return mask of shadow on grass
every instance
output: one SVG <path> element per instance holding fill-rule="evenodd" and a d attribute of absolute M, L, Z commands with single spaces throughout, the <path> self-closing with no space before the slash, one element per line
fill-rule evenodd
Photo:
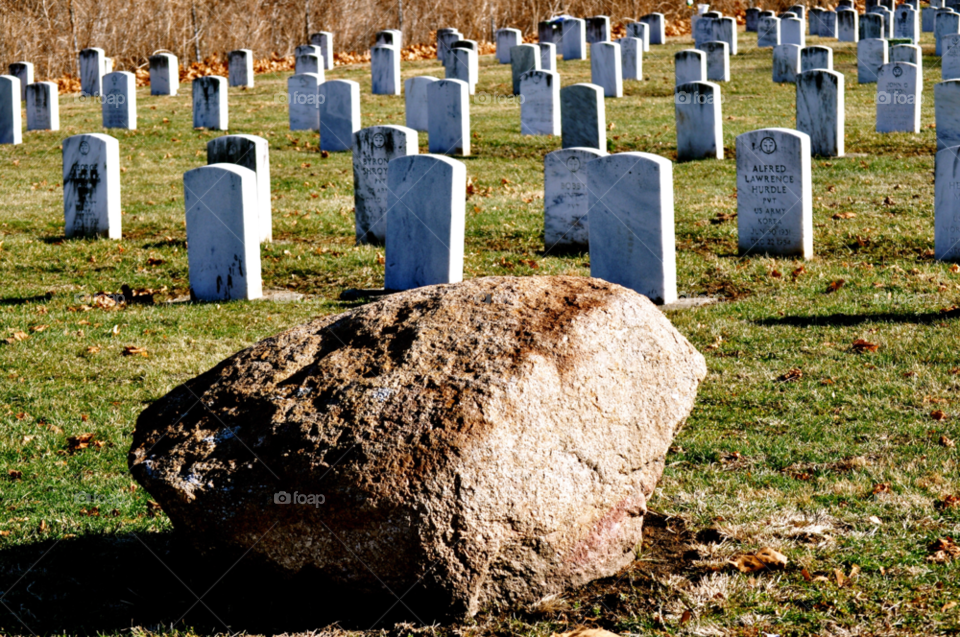
<path fill-rule="evenodd" d="M 49 293 L 28 297 L 13 297 L 0 299 L 0 306 L 14 306 L 25 305 L 31 303 L 40 303 L 49 301 L 53 298 L 53 294 Z"/>
<path fill-rule="evenodd" d="M 362 630 L 389 627 L 401 622 L 435 621 L 426 611 L 430 599 L 411 582 L 411 591 L 395 591 L 403 602 L 385 590 L 378 598 L 351 596 L 322 583 L 316 575 L 285 576 L 239 556 L 208 557 L 198 553 L 175 532 L 155 534 L 91 535 L 58 541 L 52 540 L 0 550 L 0 635 L 63 634 L 91 635 L 124 631 L 135 625 L 155 630 L 192 628 L 202 634 L 232 634 L 238 631 L 269 634 L 309 630 L 337 623 L 341 627 Z"/>
<path fill-rule="evenodd" d="M 927 325 L 960 318 L 960 309 L 956 308 L 951 309 L 920 313 L 914 313 L 902 312 L 898 313 L 890 312 L 855 314 L 842 314 L 772 317 L 753 321 L 756 325 L 769 326 L 781 326 L 804 327 L 820 326 L 837 327 L 857 325 L 865 323 L 889 323 Z"/>

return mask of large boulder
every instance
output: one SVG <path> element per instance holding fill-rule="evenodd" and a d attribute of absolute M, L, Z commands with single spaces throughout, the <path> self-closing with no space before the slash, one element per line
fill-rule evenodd
<path fill-rule="evenodd" d="M 138 420 L 128 463 L 134 476 L 158 501 L 175 526 L 201 548 L 248 552 L 291 573 L 310 568 L 341 590 L 374 594 L 386 587 L 399 596 L 416 584 L 426 589 L 439 612 L 471 615 L 484 606 L 526 604 L 620 570 L 635 557 L 647 503 L 661 475 L 668 447 L 693 406 L 697 389 L 706 372 L 704 359 L 648 299 L 618 285 L 581 277 L 495 277 L 410 290 L 336 316 L 325 317 L 257 343 L 176 389 L 144 411 Z"/>

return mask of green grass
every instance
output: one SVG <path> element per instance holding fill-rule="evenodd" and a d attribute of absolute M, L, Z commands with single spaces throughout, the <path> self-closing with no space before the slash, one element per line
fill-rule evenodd
<path fill-rule="evenodd" d="M 440 625 L 440 633 L 545 635 L 591 619 L 591 625 L 633 634 L 928 635 L 960 632 L 960 584 L 955 563 L 928 563 L 929 545 L 940 537 L 960 538 L 960 510 L 936 506 L 944 496 L 959 494 L 956 447 L 941 445 L 940 436 L 956 439 L 960 358 L 957 312 L 940 312 L 959 303 L 960 273 L 933 259 L 933 86 L 941 77 L 930 34 L 924 34 L 924 99 L 921 134 L 875 134 L 874 85 L 857 85 L 855 45 L 833 42 L 836 69 L 846 75 L 846 158 L 813 160 L 815 257 L 811 262 L 737 255 L 736 220 L 713 223 L 719 213 L 736 213 L 735 136 L 760 127 L 794 127 L 794 87 L 771 84 L 771 51 L 754 47 L 755 35 L 740 33 L 740 54 L 732 59 L 733 81 L 722 86 L 726 159 L 674 166 L 678 286 L 682 295 L 709 294 L 727 299 L 718 305 L 670 313 L 671 321 L 706 355 L 709 371 L 686 427 L 677 438 L 651 507 L 686 534 L 688 551 L 665 566 L 653 546 L 643 556 L 660 569 L 599 584 L 601 593 L 578 591 L 543 614 L 489 613 L 463 626 Z M 337 298 L 344 289 L 382 286 L 381 248 L 354 246 L 350 154 L 320 155 L 316 135 L 287 131 L 284 75 L 265 75 L 253 90 L 230 90 L 230 132 L 264 135 L 270 140 L 275 240 L 262 250 L 264 287 L 304 293 L 302 302 L 164 303 L 188 290 L 182 173 L 205 163 L 205 143 L 220 132 L 191 130 L 189 85 L 180 97 L 155 98 L 138 90 L 140 131 L 101 131 L 97 105 L 61 97 L 61 132 L 26 133 L 24 145 L 0 147 L 0 336 L 29 335 L 0 347 L 0 634 L 85 633 L 187 634 L 227 631 L 209 615 L 177 621 L 196 600 L 177 580 L 196 581 L 165 515 L 152 509 L 127 472 L 126 455 L 137 416 L 145 405 L 244 346 L 315 316 L 349 308 Z M 464 160 L 478 193 L 467 201 L 465 276 L 589 274 L 588 255 L 545 254 L 542 239 L 542 159 L 560 140 L 519 136 L 519 106 L 511 99 L 492 99 L 471 107 L 474 156 Z M 60 140 L 80 132 L 109 132 L 121 142 L 123 241 L 63 239 Z M 627 84 L 624 99 L 606 101 L 611 151 L 645 151 L 674 159 L 673 54 L 688 44 L 653 47 L 644 59 L 645 82 Z M 404 122 L 402 98 L 370 95 L 369 67 L 339 67 L 327 76 L 361 82 L 363 125 Z M 161 290 L 156 304 L 87 310 L 84 295 L 121 288 Z M 742 575 L 725 561 L 769 545 L 791 560 L 785 572 Z M 478 94 L 505 95 L 510 87 L 510 70 L 483 56 Z M 559 63 L 564 85 L 589 80 L 589 62 Z M 403 76 L 443 74 L 436 62 L 405 62 Z M 257 588 L 232 571 L 211 592 Z M 67 439 L 89 431 L 101 445 L 71 452 Z M 856 353 L 851 346 L 859 338 L 880 345 L 874 353 Z M 228 616 L 232 597 L 221 595 L 209 608 Z M 283 631 L 285 615 L 267 604 L 262 610 Z M 149 357 L 121 355 L 126 346 L 146 347 Z M 200 596 L 226 567 L 208 574 Z M 847 575 L 860 574 L 838 587 L 836 570 Z M 798 380 L 778 381 L 790 370 L 801 370 Z M 846 283 L 828 295 L 832 281 Z"/>

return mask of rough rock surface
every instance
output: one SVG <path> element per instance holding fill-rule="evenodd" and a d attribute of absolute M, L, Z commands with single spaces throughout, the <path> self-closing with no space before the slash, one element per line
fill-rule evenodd
<path fill-rule="evenodd" d="M 175 525 L 200 547 L 246 551 L 292 572 L 311 568 L 338 586 L 362 594 L 390 589 L 399 596 L 417 583 L 443 613 L 472 614 L 484 606 L 524 604 L 616 572 L 631 561 L 640 539 L 646 504 L 662 473 L 665 453 L 694 403 L 697 388 L 706 371 L 704 359 L 648 299 L 622 287 L 594 279 L 575 277 L 496 277 L 406 291 L 337 316 L 324 317 L 255 344 L 174 390 L 140 414 L 128 462 L 135 477 L 158 501 Z M 305 504 L 275 502 L 277 493 L 323 496 Z"/>

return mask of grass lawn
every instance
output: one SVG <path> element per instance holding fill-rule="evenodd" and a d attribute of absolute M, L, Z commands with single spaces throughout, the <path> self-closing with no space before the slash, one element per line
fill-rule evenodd
<path fill-rule="evenodd" d="M 709 371 L 693 412 L 670 453 L 639 562 L 618 577 L 592 584 L 536 611 L 488 612 L 465 624 L 419 628 L 360 600 L 357 618 L 347 622 L 331 599 L 300 587 L 263 591 L 254 572 L 194 556 L 127 471 L 126 455 L 136 418 L 145 405 L 243 347 L 314 316 L 348 309 L 338 296 L 344 289 L 382 286 L 382 248 L 354 246 L 351 155 L 318 153 L 316 134 L 287 131 L 286 75 L 258 75 L 254 90 L 230 89 L 230 132 L 264 135 L 270 142 L 275 240 L 262 249 L 264 288 L 302 292 L 304 300 L 199 304 L 166 302 L 188 292 L 182 173 L 206 163 L 205 143 L 222 132 L 192 130 L 189 84 L 178 97 L 154 97 L 139 89 L 139 131 L 101 130 L 99 106 L 61 95 L 61 132 L 26 132 L 22 146 L 0 146 L 0 327 L 0 459 L 0 634 L 197 634 L 309 630 L 340 619 L 339 629 L 372 630 L 399 637 L 421 632 L 455 635 L 549 635 L 581 624 L 638 635 L 933 635 L 960 632 L 960 582 L 955 561 L 930 562 L 934 541 L 960 538 L 957 431 L 960 378 L 960 269 L 933 260 L 934 85 L 941 77 L 931 34 L 924 34 L 924 98 L 921 134 L 875 134 L 874 84 L 856 83 L 856 45 L 808 38 L 835 48 L 834 67 L 846 76 L 846 158 L 813 159 L 815 258 L 811 261 L 737 256 L 735 136 L 760 127 L 794 128 L 795 87 L 771 83 L 771 50 L 755 48 L 756 35 L 740 33 L 740 54 L 732 58 L 732 81 L 722 86 L 725 160 L 674 165 L 679 293 L 723 297 L 717 305 L 669 313 L 671 320 L 707 357 Z M 465 276 L 589 274 L 589 256 L 545 253 L 542 239 L 543 155 L 560 147 L 560 138 L 520 136 L 519 104 L 510 96 L 510 69 L 485 55 L 471 112 L 474 156 L 464 159 L 473 188 L 467 203 Z M 86 132 L 107 132 L 121 141 L 123 241 L 63 239 L 60 144 L 66 136 Z M 606 101 L 610 151 L 644 151 L 675 159 L 673 55 L 688 42 L 652 47 L 644 61 L 644 82 L 627 83 L 624 98 Z M 403 97 L 370 96 L 369 66 L 344 66 L 327 75 L 361 82 L 363 125 L 404 123 Z M 784 571 L 741 574 L 727 560 L 763 547 L 778 549 L 791 560 Z M 119 293 L 125 287 L 156 292 L 154 302 L 105 309 L 90 303 L 95 292 Z M 563 85 L 590 80 L 589 62 L 560 62 Z M 438 62 L 404 62 L 403 76 L 443 74 Z M 123 354 L 129 346 L 145 348 L 147 356 Z"/>

